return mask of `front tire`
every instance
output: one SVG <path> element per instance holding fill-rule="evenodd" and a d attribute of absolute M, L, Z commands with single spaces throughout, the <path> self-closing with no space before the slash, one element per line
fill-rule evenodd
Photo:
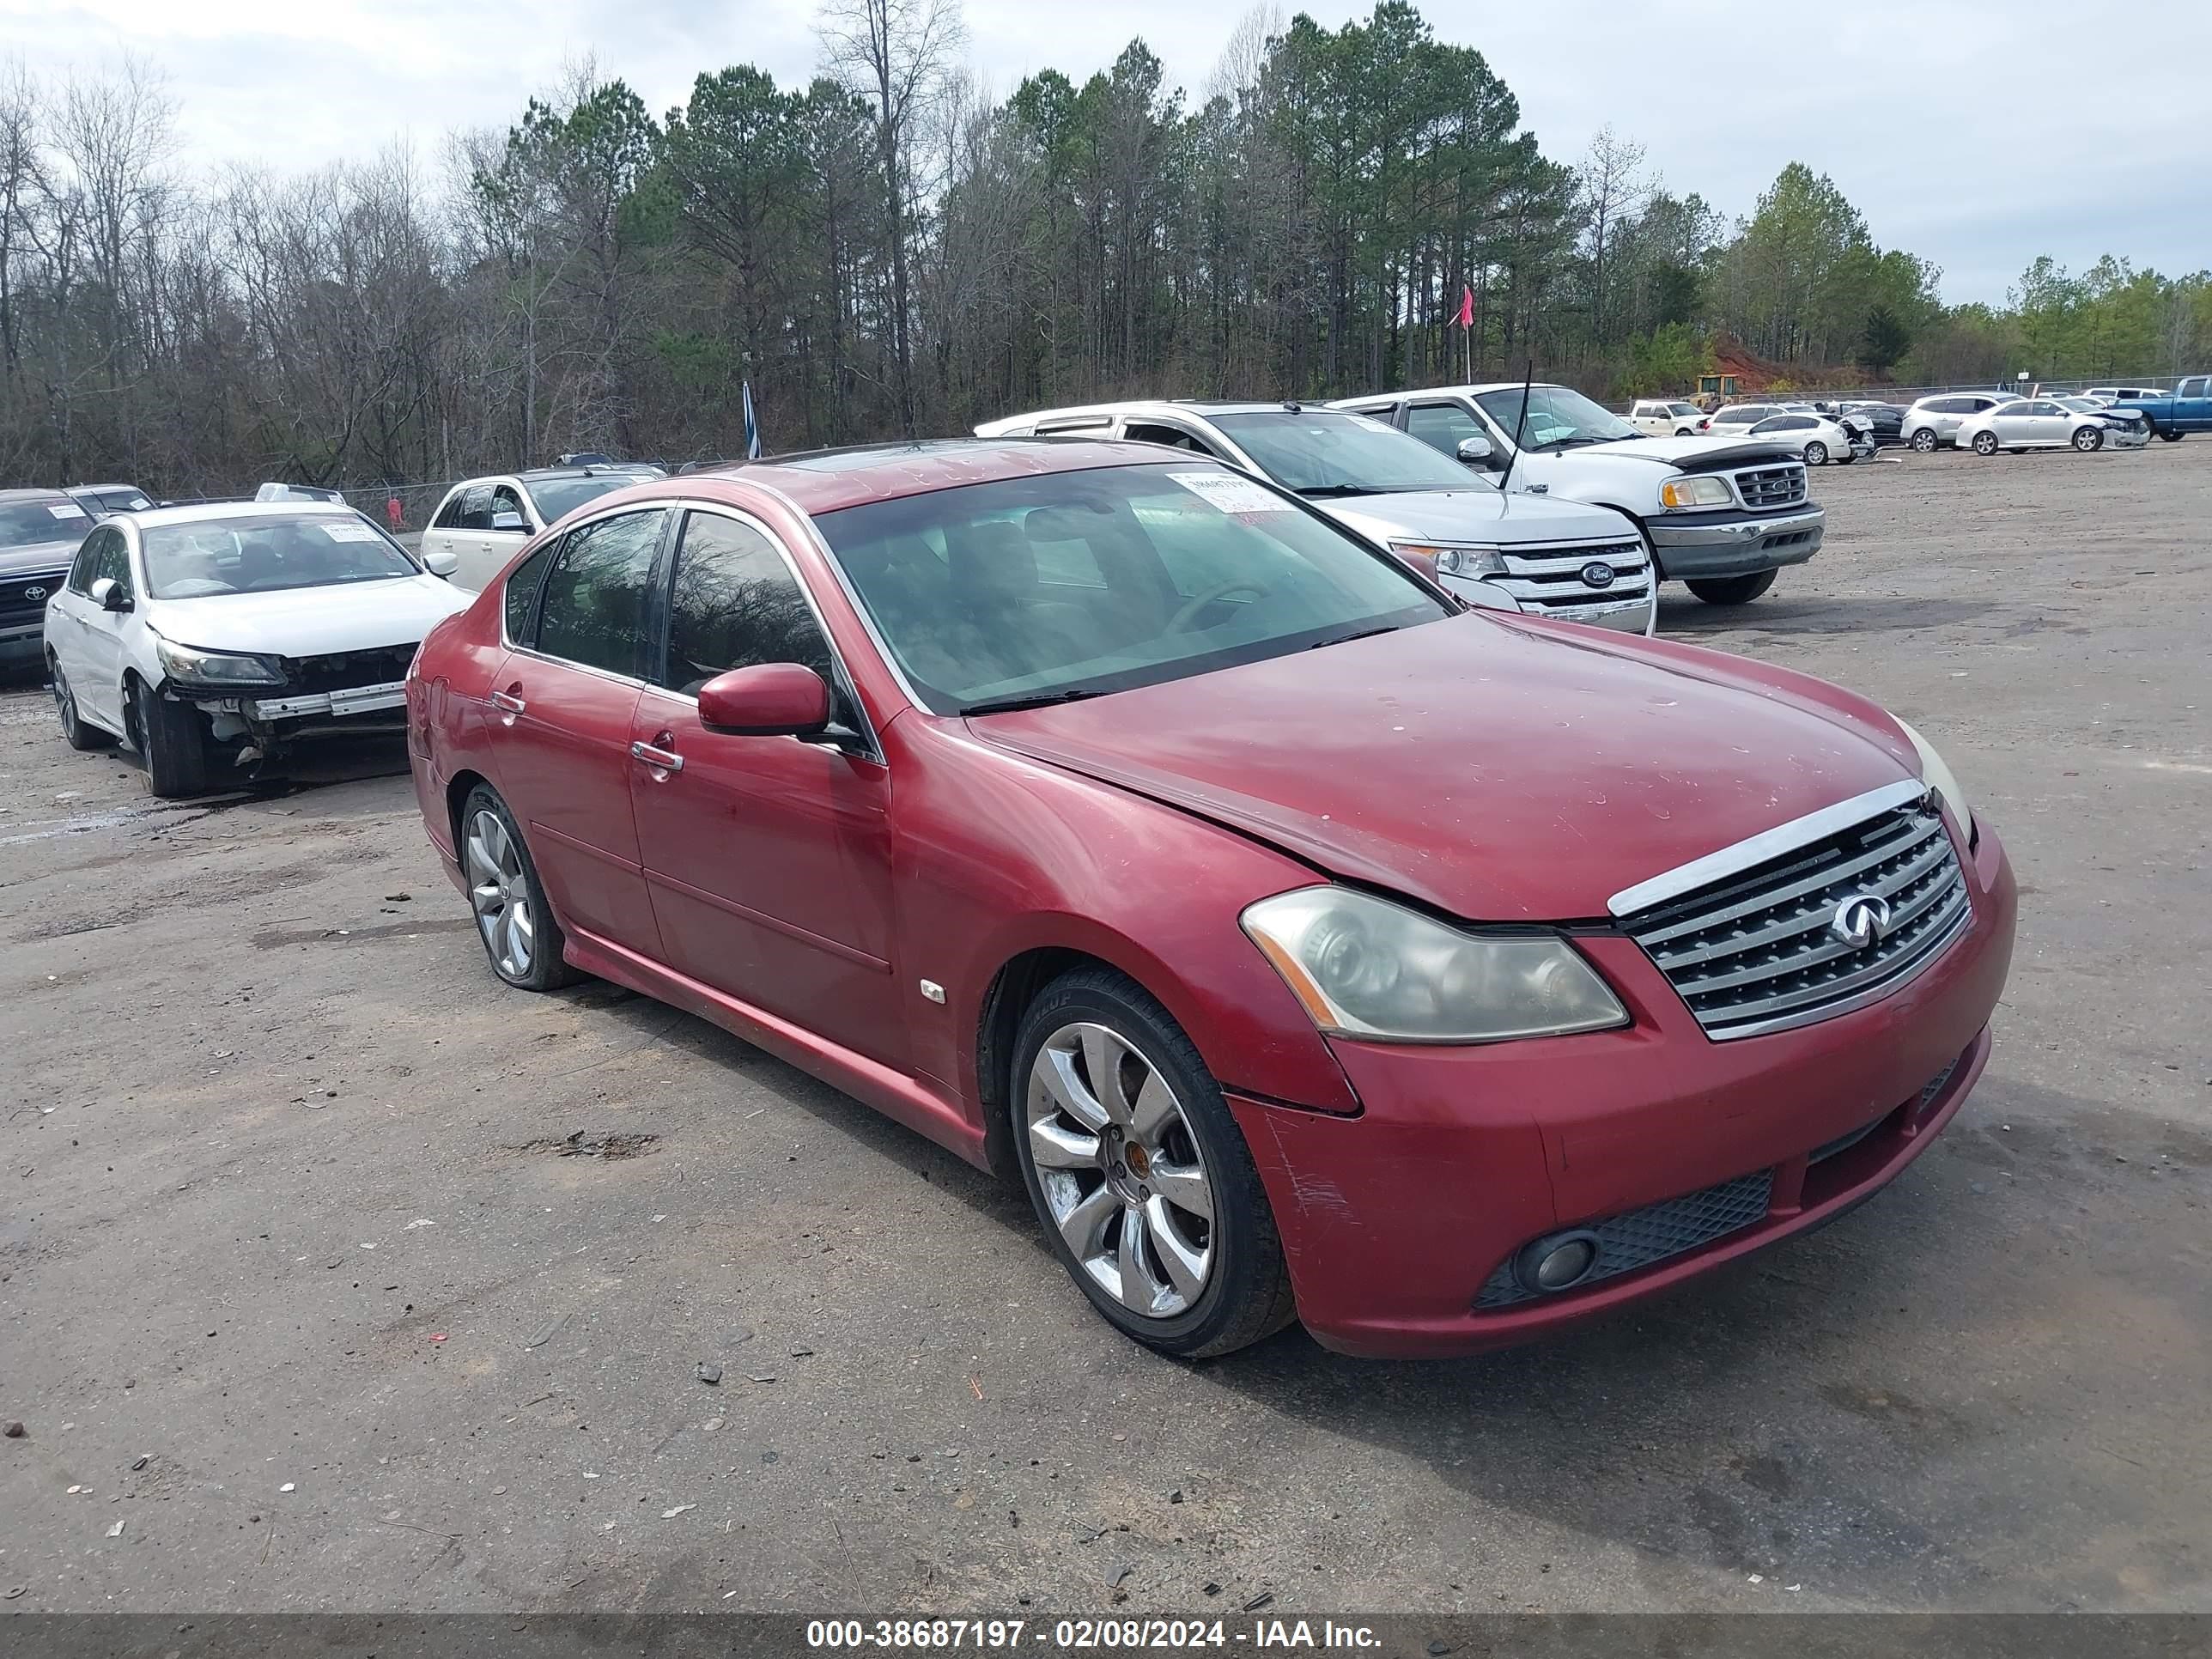
<path fill-rule="evenodd" d="M 2177 430 L 2160 430 L 2156 434 L 2161 441 L 2170 443 L 2178 443 L 2187 434 Z"/>
<path fill-rule="evenodd" d="M 74 696 L 57 658 L 49 655 L 50 678 L 64 737 L 72 750 L 94 751 L 110 749 L 118 741 L 114 735 L 82 720 Z"/>
<path fill-rule="evenodd" d="M 1977 455 L 1985 458 L 1993 457 L 2000 447 L 1999 442 L 1992 432 L 1984 431 L 1976 434 L 1972 441 L 1972 448 Z"/>
<path fill-rule="evenodd" d="M 1937 447 L 1937 435 L 1932 428 L 1923 428 L 1916 431 L 1910 441 L 1910 445 L 1917 453 L 1932 453 Z"/>
<path fill-rule="evenodd" d="M 2102 429 L 2099 428 L 2085 427 L 2076 431 L 2073 438 L 2073 446 L 2079 453 L 2094 453 L 2102 448 L 2105 440 Z"/>
<path fill-rule="evenodd" d="M 577 982 L 585 976 L 565 961 L 565 936 L 554 915 L 520 829 L 501 797 L 488 785 L 479 784 L 471 791 L 459 814 L 458 847 L 480 939 L 494 971 L 507 984 L 526 990 L 547 993 Z"/>
<path fill-rule="evenodd" d="M 1827 463 L 1830 451 L 1824 442 L 1815 440 L 1805 445 L 1802 458 L 1807 466 L 1821 466 Z"/>
<path fill-rule="evenodd" d="M 157 799 L 186 799 L 206 793 L 209 787 L 209 737 L 197 709 L 162 696 L 134 679 L 127 694 L 128 725 L 144 765 L 145 787 Z"/>
<path fill-rule="evenodd" d="M 1007 1109 L 1024 1180 L 1052 1250 L 1097 1311 L 1126 1336 L 1164 1353 L 1193 1359 L 1224 1354 L 1263 1339 L 1295 1319 L 1293 1294 L 1272 1210 L 1242 1133 L 1192 1042 L 1156 1000 L 1124 975 L 1103 967 L 1075 969 L 1049 984 L 1024 1014 L 1014 1050 Z"/>
<path fill-rule="evenodd" d="M 1690 580 L 1686 584 L 1694 596 L 1711 605 L 1729 606 L 1748 603 L 1765 594 L 1772 586 L 1778 573 L 1771 569 L 1747 575 L 1723 579 Z"/>

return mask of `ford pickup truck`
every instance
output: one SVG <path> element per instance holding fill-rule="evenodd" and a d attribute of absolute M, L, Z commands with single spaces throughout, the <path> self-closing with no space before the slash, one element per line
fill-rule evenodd
<path fill-rule="evenodd" d="M 2212 432 L 2212 375 L 2198 374 L 2180 379 L 2171 394 L 2119 388 L 2115 401 L 2119 407 L 2138 410 L 2145 416 L 2156 436 L 2172 443 L 2191 433 Z"/>

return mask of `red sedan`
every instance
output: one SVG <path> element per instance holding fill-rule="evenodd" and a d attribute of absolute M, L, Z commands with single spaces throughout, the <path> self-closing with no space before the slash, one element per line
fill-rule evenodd
<path fill-rule="evenodd" d="M 1021 1173 L 1053 1248 L 1098 1311 L 1131 1337 L 1178 1355 L 1220 1354 L 1299 1318 L 1325 1345 L 1365 1354 L 1454 1353 L 1524 1339 L 1654 1291 L 1839 1214 L 1893 1178 L 1952 1117 L 1983 1067 L 2014 933 L 2014 884 L 2000 843 L 1918 734 L 1864 699 L 1801 675 L 1717 653 L 1460 605 L 1291 495 L 1210 461 L 1147 446 L 1007 440 L 830 451 L 647 483 L 609 495 L 541 537 L 421 649 L 408 685 L 413 772 L 426 823 L 501 979 L 529 990 L 597 975 L 720 1023 L 985 1167 Z"/>

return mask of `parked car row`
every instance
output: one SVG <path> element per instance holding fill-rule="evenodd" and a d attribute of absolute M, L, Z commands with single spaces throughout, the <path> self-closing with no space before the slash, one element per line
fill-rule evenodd
<path fill-rule="evenodd" d="M 534 535 L 425 640 L 405 678 L 407 752 L 425 829 L 501 981 L 531 992 L 595 975 L 717 1023 L 1026 1189 L 1047 1243 L 1099 1315 L 1137 1342 L 1184 1357 L 1226 1353 L 1297 1319 L 1328 1346 L 1363 1354 L 1452 1354 L 1528 1339 L 1622 1306 L 1844 1213 L 1895 1177 L 1953 1117 L 1982 1069 L 2013 944 L 2016 888 L 2002 846 L 1929 743 L 1871 702 L 1784 668 L 1558 619 L 1530 546 L 1602 546 L 1635 526 L 1567 495 L 1618 477 L 1660 493 L 1649 550 L 1751 561 L 1767 527 L 1719 542 L 1713 528 L 1805 518 L 1802 463 L 1755 441 L 1620 439 L 1559 388 L 1459 387 L 1357 401 L 1380 420 L 1278 404 L 1122 404 L 1010 417 L 1006 434 L 798 454 L 610 489 Z M 1411 432 L 1520 494 L 1409 460 Z M 1446 567 L 1461 538 L 1517 567 Z"/>

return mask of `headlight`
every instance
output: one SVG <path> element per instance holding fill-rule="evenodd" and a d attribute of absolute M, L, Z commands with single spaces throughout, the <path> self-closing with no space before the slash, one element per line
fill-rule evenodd
<path fill-rule="evenodd" d="M 1971 838 L 1975 823 L 1970 803 L 1952 771 L 1935 750 L 1911 725 L 1892 714 L 1893 718 L 1911 741 L 1918 757 L 1922 777 L 1948 805 L 1958 820 L 1962 831 Z"/>
<path fill-rule="evenodd" d="M 205 651 L 156 639 L 155 653 L 168 678 L 182 684 L 207 686 L 282 685 L 284 678 L 259 656 Z"/>
<path fill-rule="evenodd" d="M 1501 552 L 1495 546 L 1448 544 L 1408 541 L 1394 541 L 1389 544 L 1395 552 L 1432 563 L 1437 574 L 1474 579 L 1508 574 Z"/>
<path fill-rule="evenodd" d="M 1627 1024 L 1627 1014 L 1606 984 L 1562 937 L 1541 935 L 1480 935 L 1450 927 L 1399 905 L 1344 887 L 1316 886 L 1274 896 L 1247 907 L 1239 921 L 1323 1032 L 1376 1040 L 1438 1043 L 1469 1043 L 1598 1030 Z"/>
<path fill-rule="evenodd" d="M 1719 477 L 1684 475 L 1669 480 L 1662 484 L 1660 492 L 1662 506 L 1670 510 L 1729 506 L 1735 500 L 1726 482 Z"/>

